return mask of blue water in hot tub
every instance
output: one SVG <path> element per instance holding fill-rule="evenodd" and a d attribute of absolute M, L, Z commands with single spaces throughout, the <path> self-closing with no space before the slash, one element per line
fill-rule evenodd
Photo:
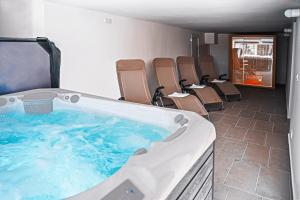
<path fill-rule="evenodd" d="M 155 141 L 160 141 L 167 137 L 170 133 L 166 130 L 159 127 L 104 114 L 102 115 L 82 112 L 77 110 L 69 109 L 59 109 L 50 114 L 42 115 L 29 115 L 18 111 L 0 114 L 0 200 L 39 200 L 62 199 L 77 194 L 90 188 L 102 182 L 121 168 L 132 154 L 139 148 L 148 148 L 150 144 Z"/>

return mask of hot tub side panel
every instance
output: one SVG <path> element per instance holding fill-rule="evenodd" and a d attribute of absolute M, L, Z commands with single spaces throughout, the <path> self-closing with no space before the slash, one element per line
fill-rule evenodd
<path fill-rule="evenodd" d="M 173 190 L 169 196 L 168 196 L 167 200 L 213 200 L 213 190 L 214 168 L 214 144 L 212 144 L 201 157 L 197 161 L 193 166 L 186 174 Z"/>

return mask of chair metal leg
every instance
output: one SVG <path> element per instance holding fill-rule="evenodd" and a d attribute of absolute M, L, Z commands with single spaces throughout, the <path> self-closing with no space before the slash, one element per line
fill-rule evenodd
<path fill-rule="evenodd" d="M 209 121 L 211 121 L 209 113 L 208 113 L 207 117 Z"/>
<path fill-rule="evenodd" d="M 162 97 L 159 97 L 162 107 L 165 107 L 163 103 Z"/>
<path fill-rule="evenodd" d="M 228 95 L 225 95 L 225 99 L 226 101 L 230 101 L 230 98 L 229 100 Z"/>

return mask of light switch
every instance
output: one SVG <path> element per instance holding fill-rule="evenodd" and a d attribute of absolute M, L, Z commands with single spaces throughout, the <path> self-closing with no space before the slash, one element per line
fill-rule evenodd
<path fill-rule="evenodd" d="M 112 24 L 112 18 L 105 18 L 104 21 L 106 24 Z"/>

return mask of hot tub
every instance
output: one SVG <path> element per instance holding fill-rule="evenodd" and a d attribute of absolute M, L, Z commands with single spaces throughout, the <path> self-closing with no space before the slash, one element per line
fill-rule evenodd
<path fill-rule="evenodd" d="M 63 198 L 89 200 L 99 199 L 108 200 L 136 200 L 185 199 L 212 200 L 213 191 L 213 166 L 215 131 L 214 126 L 207 120 L 195 113 L 113 100 L 60 89 L 39 89 L 7 95 L 0 96 L 0 129 L 2 129 L 0 139 L 0 195 L 6 199 L 59 199 Z"/>

